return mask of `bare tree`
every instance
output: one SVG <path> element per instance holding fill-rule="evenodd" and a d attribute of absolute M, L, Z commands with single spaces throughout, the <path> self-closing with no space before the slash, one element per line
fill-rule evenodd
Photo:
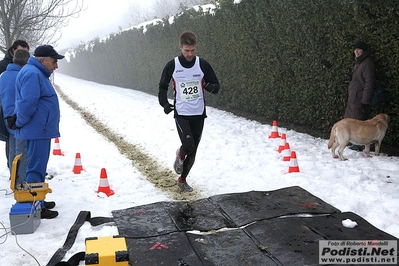
<path fill-rule="evenodd" d="M 182 11 L 186 8 L 190 8 L 195 5 L 210 3 L 214 3 L 214 0 L 167 0 L 169 1 L 161 0 L 154 0 L 151 9 L 145 9 L 141 7 L 138 3 L 132 3 L 130 9 L 130 16 L 131 24 L 133 25 L 156 18 L 163 18 L 168 16 L 172 16 Z"/>
<path fill-rule="evenodd" d="M 130 26 L 134 26 L 148 20 L 153 19 L 149 16 L 152 16 L 148 13 L 148 9 L 144 8 L 140 3 L 132 2 L 130 5 L 128 13 L 129 18 L 129 22 Z"/>
<path fill-rule="evenodd" d="M 83 0 L 0 0 L 0 30 L 3 36 L 0 40 L 0 49 L 3 53 L 9 48 L 16 39 L 21 39 L 25 40 L 33 47 L 43 43 L 50 44 L 54 44 L 60 39 L 61 35 L 58 31 L 61 28 L 66 26 L 70 17 L 77 17 L 83 9 Z"/>
<path fill-rule="evenodd" d="M 171 1 L 156 0 L 153 5 L 153 7 L 154 15 L 158 17 L 158 18 L 162 18 L 168 16 L 176 15 L 176 14 L 185 10 L 185 9 L 193 7 L 194 5 L 198 5 L 205 4 L 210 2 L 212 1 L 206 0 L 169 0 Z"/>

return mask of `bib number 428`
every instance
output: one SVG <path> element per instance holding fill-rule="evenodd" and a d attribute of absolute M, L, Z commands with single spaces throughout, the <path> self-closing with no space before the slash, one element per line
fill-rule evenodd
<path fill-rule="evenodd" d="M 181 99 L 184 101 L 188 101 L 197 99 L 201 97 L 200 90 L 200 81 L 192 81 L 188 82 L 181 82 L 179 85 L 180 90 L 181 94 Z"/>

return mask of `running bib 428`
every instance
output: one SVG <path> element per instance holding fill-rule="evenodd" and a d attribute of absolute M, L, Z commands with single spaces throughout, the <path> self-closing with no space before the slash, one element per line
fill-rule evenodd
<path fill-rule="evenodd" d="M 200 91 L 200 82 L 199 80 L 196 80 L 192 81 L 187 81 L 179 82 L 178 84 L 178 88 L 180 91 L 180 96 L 182 101 L 188 101 L 195 100 L 201 98 Z"/>
<path fill-rule="evenodd" d="M 200 67 L 200 59 L 196 56 L 194 66 L 190 68 L 184 68 L 180 63 L 178 57 L 175 57 L 175 68 L 172 77 L 174 81 L 175 99 L 175 108 L 177 115 L 184 116 L 198 116 L 204 114 L 205 108 L 204 93 L 202 85 L 204 74 Z"/>

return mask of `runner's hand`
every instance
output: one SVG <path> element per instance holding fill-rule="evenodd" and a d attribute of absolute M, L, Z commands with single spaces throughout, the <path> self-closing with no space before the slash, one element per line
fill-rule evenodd
<path fill-rule="evenodd" d="M 174 110 L 174 106 L 168 102 L 168 104 L 167 102 L 164 106 L 164 110 L 165 114 L 168 114 Z"/>
<path fill-rule="evenodd" d="M 215 84 L 207 83 L 205 85 L 205 90 L 206 90 L 211 93 L 217 93 L 214 91 L 218 88 L 217 87 Z"/>

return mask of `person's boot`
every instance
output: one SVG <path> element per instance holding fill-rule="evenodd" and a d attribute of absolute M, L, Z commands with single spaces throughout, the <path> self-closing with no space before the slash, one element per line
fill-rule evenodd
<path fill-rule="evenodd" d="M 176 154 L 176 158 L 173 166 L 176 173 L 180 175 L 183 171 L 183 167 L 184 161 L 185 158 L 180 155 L 180 149 L 181 148 L 177 149 Z"/>
<path fill-rule="evenodd" d="M 192 192 L 193 190 L 193 188 L 187 184 L 186 180 L 184 179 L 186 178 L 179 177 L 179 180 L 178 178 L 177 184 L 182 191 L 183 192 Z"/>
<path fill-rule="evenodd" d="M 53 209 L 56 205 L 56 203 L 52 201 L 44 201 L 44 207 L 47 209 Z"/>
<path fill-rule="evenodd" d="M 41 210 L 41 219 L 52 219 L 58 216 L 58 212 L 57 211 L 53 211 L 46 208 L 45 208 Z"/>

